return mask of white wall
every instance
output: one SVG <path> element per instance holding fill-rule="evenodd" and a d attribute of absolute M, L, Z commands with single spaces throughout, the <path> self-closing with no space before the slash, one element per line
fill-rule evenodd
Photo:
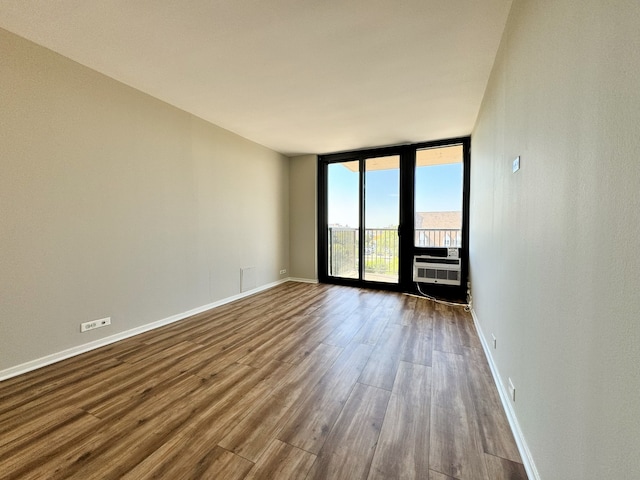
<path fill-rule="evenodd" d="M 640 232 L 640 4 L 635 0 L 609 2 L 566 0 L 514 0 L 510 17 L 472 138 L 470 253 L 474 308 L 486 338 L 495 333 L 499 347 L 492 353 L 504 383 L 511 377 L 516 387 L 515 413 L 541 477 L 546 480 L 640 478 L 640 261 L 636 251 Z M 511 162 L 520 154 L 521 171 L 511 174 Z"/>
<path fill-rule="evenodd" d="M 317 280 L 317 155 L 307 155 L 290 158 L 290 253 L 291 277 L 308 280 Z"/>
<path fill-rule="evenodd" d="M 256 267 L 256 287 L 280 280 L 279 269 L 288 268 L 289 246 L 289 159 L 283 156 L 201 120 L 0 29 L 0 371 L 238 294 L 240 290 L 240 267 Z M 113 326 L 80 334 L 80 322 L 111 316 Z"/>

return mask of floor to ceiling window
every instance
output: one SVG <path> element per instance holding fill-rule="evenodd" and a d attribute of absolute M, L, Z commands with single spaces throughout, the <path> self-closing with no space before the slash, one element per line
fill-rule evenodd
<path fill-rule="evenodd" d="M 413 264 L 415 255 L 440 255 L 440 250 L 457 249 L 457 255 L 464 261 L 463 274 L 466 278 L 466 259 L 468 248 L 466 239 L 469 155 L 469 138 L 464 138 L 325 155 L 319 157 L 319 279 L 325 282 L 398 289 L 408 291 L 413 289 Z M 442 291 L 442 284 L 432 286 Z M 454 291 L 449 286 L 445 293 Z"/>
<path fill-rule="evenodd" d="M 415 208 L 414 239 L 416 247 L 462 247 L 463 181 L 463 145 L 454 145 L 439 147 L 418 149 L 416 153 L 415 170 Z"/>

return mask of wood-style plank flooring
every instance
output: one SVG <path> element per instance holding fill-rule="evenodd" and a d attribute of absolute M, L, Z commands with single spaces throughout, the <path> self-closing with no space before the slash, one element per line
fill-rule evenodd
<path fill-rule="evenodd" d="M 444 306 L 414 296 L 344 287 L 291 282 L 190 318 L 0 383 L 0 479 L 324 479 L 364 479 L 476 480 L 527 479 L 470 315 L 461 309 Z"/>

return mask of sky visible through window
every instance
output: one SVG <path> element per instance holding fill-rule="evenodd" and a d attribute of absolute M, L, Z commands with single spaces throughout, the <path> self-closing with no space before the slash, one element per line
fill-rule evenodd
<path fill-rule="evenodd" d="M 463 178 L 462 171 L 462 163 L 423 166 L 416 169 L 416 212 L 462 211 L 461 195 Z M 339 164 L 330 164 L 328 171 L 328 224 L 354 228 L 358 226 L 358 174 Z M 399 171 L 397 169 L 372 171 L 367 173 L 367 187 L 377 193 L 368 197 L 367 210 L 367 228 L 381 228 L 398 226 Z"/>

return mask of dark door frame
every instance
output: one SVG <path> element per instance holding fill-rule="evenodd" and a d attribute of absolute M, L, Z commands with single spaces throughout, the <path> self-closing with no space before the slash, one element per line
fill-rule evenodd
<path fill-rule="evenodd" d="M 466 297 L 466 287 L 468 275 L 468 243 L 470 172 L 470 137 L 458 137 L 449 139 L 404 145 L 390 146 L 327 154 L 318 156 L 318 172 L 317 176 L 318 208 L 317 222 L 318 232 L 318 274 L 319 282 L 408 292 L 413 292 L 417 290 L 412 278 L 414 255 L 426 253 L 428 249 L 415 247 L 413 234 L 415 225 L 414 200 L 416 151 L 422 149 L 459 145 L 463 146 L 462 244 L 459 253 L 462 263 L 461 286 L 422 285 L 422 290 L 429 294 L 443 298 L 462 300 Z M 329 164 L 350 161 L 358 161 L 362 173 L 365 159 L 399 154 L 400 158 L 400 177 L 399 248 L 400 261 L 399 266 L 399 283 L 395 284 L 362 280 L 364 263 L 359 261 L 359 280 L 332 276 L 328 273 L 327 190 L 327 170 Z M 364 181 L 361 174 L 359 191 L 360 203 L 359 254 L 362 260 L 362 248 L 364 244 Z"/>

